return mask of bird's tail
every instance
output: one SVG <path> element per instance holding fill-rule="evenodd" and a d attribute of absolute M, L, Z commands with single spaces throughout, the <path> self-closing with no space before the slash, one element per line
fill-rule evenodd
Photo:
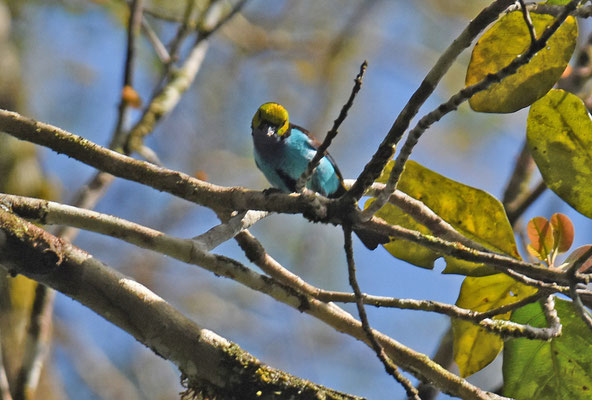
<path fill-rule="evenodd" d="M 376 249 L 379 244 L 384 244 L 389 242 L 390 238 L 386 235 L 378 233 L 373 231 L 361 229 L 355 229 L 354 231 L 359 238 L 362 242 L 368 249 L 372 250 Z"/>

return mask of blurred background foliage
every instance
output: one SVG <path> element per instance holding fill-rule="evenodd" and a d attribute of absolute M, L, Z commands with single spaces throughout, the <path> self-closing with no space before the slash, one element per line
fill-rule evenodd
<path fill-rule="evenodd" d="M 364 166 L 413 91 L 440 54 L 488 1 L 300 0 L 250 0 L 242 12 L 212 37 L 205 61 L 193 85 L 176 108 L 146 140 L 165 166 L 203 177 L 215 184 L 263 189 L 268 185 L 253 163 L 249 119 L 262 102 L 277 101 L 288 107 L 292 121 L 323 137 L 345 101 L 362 60 L 370 62 L 363 87 L 331 150 L 345 177 L 354 179 Z M 128 7 L 124 0 L 13 0 L 0 2 L 0 106 L 58 126 L 106 146 L 114 129 L 123 75 Z M 109 238 L 82 232 L 75 244 L 142 283 L 206 327 L 231 340 L 273 366 L 333 388 L 374 399 L 403 397 L 402 389 L 389 378 L 368 347 L 266 297 L 194 267 L 184 265 Z M 62 295 L 57 295 L 54 340 L 37 399 L 169 399 L 182 389 L 175 369 L 116 328 Z M 427 132 L 413 158 L 441 174 L 485 190 L 499 198 L 524 138 L 525 111 L 505 116 L 475 114 L 465 104 Z M 311 224 L 297 216 L 281 215 L 268 218 L 252 228 L 274 258 L 306 280 L 325 289 L 348 290 L 341 232 L 334 227 Z M 94 170 L 68 158 L 0 135 L 0 191 L 69 202 L 78 188 L 92 176 Z M 116 180 L 96 209 L 182 237 L 195 237 L 218 222 L 211 211 L 133 183 Z M 421 270 L 394 259 L 381 248 L 372 253 L 356 242 L 360 283 L 365 293 L 455 302 L 462 276 L 440 276 L 441 265 L 434 271 Z M 8 372 L 15 373 L 35 285 L 23 279 L 1 276 L 0 281 L 0 327 Z M 448 327 L 448 318 L 425 313 L 369 309 L 371 324 L 410 346 L 431 356 Z M 185 9 L 185 1 L 146 0 L 146 18 L 165 45 L 171 41 Z M 140 37 L 133 86 L 147 103 L 163 69 L 147 39 Z M 469 55 L 467 51 L 456 63 L 423 111 L 429 111 L 462 87 Z M 546 193 L 529 214 L 568 213 L 582 239 L 591 226 L 550 193 Z M 499 362 L 470 379 L 490 390 L 501 382 Z M 215 250 L 248 263 L 237 245 L 232 241 Z M 141 115 L 135 110 L 129 125 Z M 196 0 L 198 8 L 207 2 Z"/>

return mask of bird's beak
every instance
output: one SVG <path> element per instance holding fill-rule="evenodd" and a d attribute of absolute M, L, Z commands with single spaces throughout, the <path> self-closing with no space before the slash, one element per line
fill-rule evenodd
<path fill-rule="evenodd" d="M 267 129 L 267 133 L 266 133 L 268 137 L 271 137 L 275 135 L 275 130 L 272 126 L 268 126 Z"/>

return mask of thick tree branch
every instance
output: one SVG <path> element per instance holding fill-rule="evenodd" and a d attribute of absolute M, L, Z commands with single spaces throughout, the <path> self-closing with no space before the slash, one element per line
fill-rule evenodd
<path fill-rule="evenodd" d="M 140 161 L 102 147 L 94 143 L 56 127 L 29 119 L 10 111 L 0 110 L 0 130 L 23 140 L 27 140 L 50 148 L 57 152 L 66 154 L 87 164 L 119 177 L 137 182 L 213 209 L 225 211 L 232 210 L 242 211 L 249 210 L 271 211 L 287 213 L 300 213 L 310 220 L 339 223 L 346 219 L 356 220 L 358 211 L 347 206 L 347 211 L 355 214 L 352 216 L 344 215 L 340 202 L 319 196 L 276 193 L 271 194 L 240 188 L 226 188 L 202 181 L 180 172 L 159 167 L 149 163 Z M 508 273 L 514 270 L 519 273 L 549 283 L 540 287 L 562 292 L 568 289 L 558 286 L 569 282 L 565 274 L 520 261 L 504 255 L 471 249 L 458 243 L 453 243 L 397 226 L 391 226 L 375 217 L 370 221 L 355 225 L 394 237 L 409 240 L 436 251 L 470 261 L 486 263 Z"/>
<path fill-rule="evenodd" d="M 48 201 L 12 195 L 0 194 L 0 203 L 18 215 L 30 221 L 46 225 L 63 224 L 110 236 L 172 257 L 179 258 L 171 249 L 187 246 L 196 246 L 200 251 L 207 252 L 222 242 L 238 235 L 237 240 L 249 258 L 266 273 L 279 282 L 324 302 L 357 303 L 355 293 L 331 292 L 312 286 L 288 270 L 268 255 L 256 239 L 245 229 L 266 213 L 256 212 L 240 213 L 231 218 L 227 223 L 216 226 L 207 232 L 193 239 L 193 243 L 186 239 L 175 238 L 120 218 L 88 210 Z M 525 336 L 531 338 L 546 338 L 534 328 L 491 318 L 500 314 L 504 314 L 547 295 L 549 291 L 542 291 L 519 301 L 485 312 L 479 312 L 435 301 L 403 299 L 362 294 L 359 300 L 364 304 L 379 307 L 387 307 L 434 312 L 477 323 L 486 330 L 504 336 Z M 160 236 L 158 241 L 148 239 Z"/>
<path fill-rule="evenodd" d="M 138 328 L 150 324 L 146 329 L 160 329 L 173 323 L 170 318 L 181 318 L 176 314 L 167 318 L 168 323 L 157 322 L 161 313 L 166 314 L 171 307 L 166 305 L 165 309 L 145 309 L 141 299 L 132 299 L 136 295 L 151 303 L 165 303 L 161 300 L 156 301 L 153 294 L 146 294 L 146 289 L 142 287 L 139 293 L 128 293 L 140 285 L 107 268 L 86 253 L 0 208 L 0 232 L 4 231 L 0 253 L 3 257 L 2 263 L 13 273 L 21 273 L 57 289 L 81 302 L 132 334 L 141 341 L 148 340 Z M 171 243 L 168 236 L 144 227 L 144 234 L 139 231 L 127 238 L 136 240 L 138 246 L 147 243 L 163 253 L 189 263 L 199 265 L 221 276 L 229 277 L 248 287 L 266 294 L 292 307 L 315 317 L 336 329 L 365 342 L 367 337 L 358 320 L 334 305 L 321 302 L 309 296 L 295 292 L 292 288 L 285 286 L 252 271 L 236 261 L 223 256 L 208 253 L 194 247 L 192 240 L 177 240 Z M 487 394 L 429 360 L 429 358 L 406 347 L 380 332 L 373 330 L 374 335 L 394 362 L 423 380 L 432 381 L 445 391 L 467 399 L 490 399 Z M 189 349 L 179 350 L 178 354 L 166 346 L 166 354 L 162 353 L 159 346 L 164 345 L 159 338 L 159 343 L 150 345 L 156 352 L 173 361 L 186 373 L 185 369 L 193 364 L 181 355 Z M 134 312 L 133 318 L 125 310 L 128 304 Z M 186 338 L 181 338 L 184 346 L 195 346 L 185 342 Z M 157 318 L 147 316 L 156 311 Z M 109 310 L 114 304 L 118 305 L 116 310 Z M 105 298 L 105 294 L 112 292 L 112 297 Z M 154 333 L 147 338 L 153 338 Z"/>
<path fill-rule="evenodd" d="M 0 262 L 13 274 L 23 274 L 61 292 L 88 307 L 133 336 L 142 343 L 164 358 L 171 361 L 198 387 L 209 395 L 214 394 L 221 398 L 230 399 L 258 398 L 257 393 L 307 393 L 311 396 L 326 396 L 330 398 L 355 398 L 295 377 L 267 366 L 234 344 L 212 332 L 197 325 L 144 286 L 106 266 L 82 250 L 5 211 L 0 210 Z"/>

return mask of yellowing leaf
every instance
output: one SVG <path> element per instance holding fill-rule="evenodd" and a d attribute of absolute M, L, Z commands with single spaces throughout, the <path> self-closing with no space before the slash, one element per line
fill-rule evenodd
<path fill-rule="evenodd" d="M 520 300 L 533 294 L 537 290 L 516 281 L 504 274 L 497 274 L 485 277 L 468 277 L 464 279 L 456 305 L 465 308 L 481 312 L 488 311 Z M 504 345 L 500 337 L 487 331 L 471 322 L 453 319 L 452 323 L 453 333 L 454 358 L 459 368 L 461 376 L 465 377 L 477 372 L 493 361 Z M 509 313 L 496 317 L 506 320 L 510 317 Z"/>
<path fill-rule="evenodd" d="M 457 231 L 491 249 L 519 258 L 512 229 L 508 221 L 503 207 L 499 201 L 484 191 L 456 182 L 428 169 L 413 161 L 408 161 L 398 184 L 398 189 L 419 200 L 453 226 Z M 443 255 L 403 240 L 395 240 L 384 246 L 394 256 L 425 268 L 432 268 L 435 260 Z M 425 233 L 429 233 L 428 229 L 416 222 L 393 204 L 388 204 L 376 214 L 391 224 L 399 225 Z M 444 273 L 455 273 L 479 276 L 497 273 L 494 269 L 480 264 L 472 263 L 445 256 L 447 263 Z M 390 162 L 378 182 L 385 182 L 394 163 Z"/>
<path fill-rule="evenodd" d="M 396 257 L 417 266 L 428 269 L 432 269 L 434 265 L 434 261 L 442 256 L 440 254 L 414 243 L 400 239 L 391 239 L 390 243 L 384 244 L 384 248 Z M 393 224 L 399 225 L 411 229 L 419 231 L 425 234 L 431 233 L 427 228 L 417 222 L 407 214 L 397 207 L 391 204 L 386 204 L 376 215 Z M 369 199 L 365 206 L 368 207 L 375 199 Z"/>
<path fill-rule="evenodd" d="M 530 150 L 547 186 L 565 201 L 585 216 L 592 218 L 592 122 L 584 104 L 578 97 L 562 90 L 551 90 L 547 95 L 535 103 L 530 109 L 527 125 L 527 139 Z"/>
<path fill-rule="evenodd" d="M 548 41 L 546 48 L 538 52 L 527 64 L 520 67 L 516 73 L 492 85 L 488 89 L 473 96 L 469 102 L 472 109 L 481 112 L 511 113 L 528 106 L 546 94 L 562 75 L 574 51 L 577 35 L 577 25 L 574 17 L 568 17 L 562 25 Z M 481 81 L 489 74 L 496 73 L 529 48 L 531 39 L 521 11 L 515 11 L 504 16 L 482 36 L 474 48 L 466 75 L 466 85 L 470 86 Z M 538 37 L 554 21 L 554 17 L 550 15 L 530 13 Z"/>

